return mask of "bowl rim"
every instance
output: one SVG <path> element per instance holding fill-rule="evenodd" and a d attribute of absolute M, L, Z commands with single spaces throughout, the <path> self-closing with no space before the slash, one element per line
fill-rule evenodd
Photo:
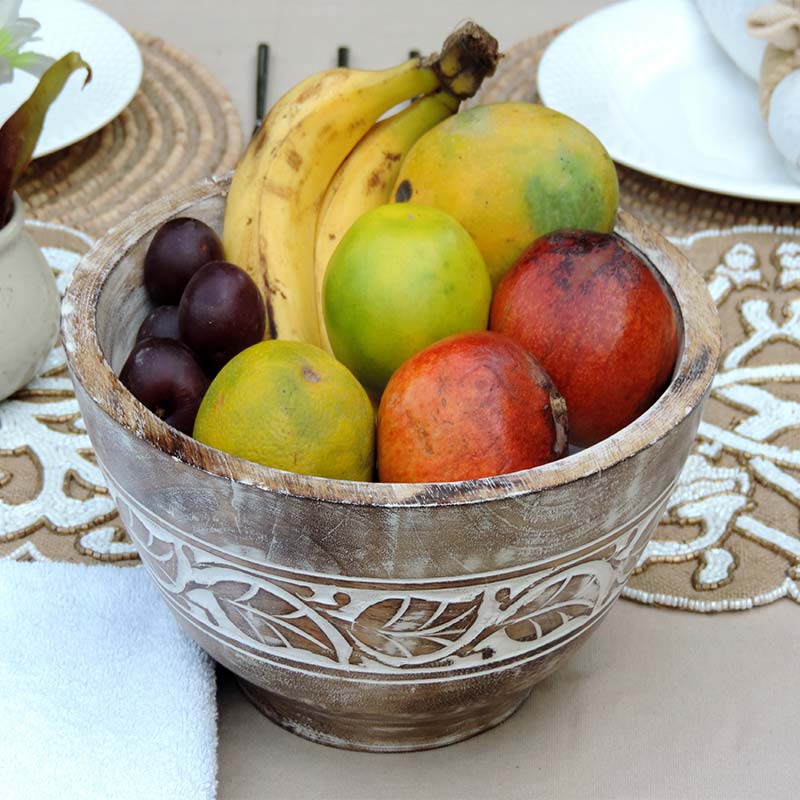
<path fill-rule="evenodd" d="M 154 232 L 166 219 L 191 212 L 192 205 L 228 194 L 231 174 L 203 180 L 148 204 L 100 239 L 78 264 L 62 305 L 62 339 L 73 380 L 109 418 L 129 432 L 174 459 L 215 476 L 272 492 L 323 502 L 386 507 L 458 505 L 514 497 L 574 483 L 610 469 L 656 444 L 703 403 L 717 368 L 721 347 L 720 325 L 717 310 L 703 280 L 680 250 L 643 222 L 620 209 L 615 231 L 645 254 L 667 286 L 678 307 L 683 346 L 671 382 L 652 406 L 628 425 L 603 441 L 559 460 L 544 465 L 503 475 L 455 482 L 427 483 L 356 482 L 302 475 L 260 465 L 208 447 L 167 425 L 142 405 L 119 381 L 99 345 L 96 322 L 97 303 L 110 275 L 140 239 Z"/>

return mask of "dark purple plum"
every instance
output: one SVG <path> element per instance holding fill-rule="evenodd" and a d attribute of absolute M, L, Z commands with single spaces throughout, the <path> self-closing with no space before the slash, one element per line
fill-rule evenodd
<path fill-rule="evenodd" d="M 224 258 L 222 244 L 216 233 L 202 221 L 186 217 L 180 217 L 168 221 L 161 226 L 150 243 L 144 259 L 144 286 L 155 305 L 177 305 L 189 280 L 204 264 Z"/>
<path fill-rule="evenodd" d="M 196 414 L 209 384 L 208 378 L 192 353 L 185 345 L 172 339 L 160 338 L 147 338 L 135 344 L 120 374 L 120 380 L 136 398 L 157 416 L 173 427 L 188 435 L 192 434 Z"/>
<path fill-rule="evenodd" d="M 148 338 L 164 338 L 180 340 L 180 334 L 178 318 L 178 305 L 160 306 L 155 309 L 145 318 L 140 327 L 136 337 L 138 341 Z"/>
<path fill-rule="evenodd" d="M 205 265 L 194 275 L 187 285 L 179 306 L 179 320 L 181 340 L 189 346 L 210 374 L 216 374 L 227 362 L 244 349 L 262 340 L 265 328 L 265 310 L 263 301 L 256 285 L 246 272 L 234 265 L 223 261 L 217 261 Z"/>

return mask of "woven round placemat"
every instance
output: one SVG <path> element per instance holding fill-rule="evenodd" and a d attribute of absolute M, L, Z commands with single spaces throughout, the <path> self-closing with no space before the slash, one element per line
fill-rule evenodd
<path fill-rule="evenodd" d="M 741 225 L 796 225 L 800 217 L 800 207 L 792 204 L 767 203 L 697 190 L 649 176 L 618 164 L 620 184 L 620 206 L 668 235 L 683 236 L 700 230 L 725 228 Z M 556 29 L 520 43 L 510 49 L 501 62 L 495 75 L 485 83 L 471 104 L 484 104 L 509 101 L 540 102 L 536 81 L 539 62 L 547 46 L 562 29 Z"/>
<path fill-rule="evenodd" d="M 33 162 L 18 190 L 26 203 L 28 217 L 71 226 L 93 236 L 101 236 L 135 210 L 166 193 L 210 175 L 221 173 L 233 168 L 242 150 L 243 140 L 238 114 L 226 92 L 211 74 L 185 53 L 152 36 L 133 33 L 142 53 L 144 65 L 142 84 L 131 104 L 113 121 L 96 133 L 70 147 Z"/>

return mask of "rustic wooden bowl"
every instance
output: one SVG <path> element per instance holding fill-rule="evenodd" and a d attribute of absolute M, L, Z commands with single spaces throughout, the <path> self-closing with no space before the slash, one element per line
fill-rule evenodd
<path fill-rule="evenodd" d="M 453 743 L 498 724 L 512 714 L 539 682 L 576 650 L 608 612 L 651 535 L 692 444 L 719 355 L 720 341 L 716 311 L 702 281 L 678 250 L 630 216 L 621 212 L 617 231 L 647 254 L 670 288 L 681 319 L 682 351 L 670 386 L 647 412 L 613 437 L 558 462 L 504 476 L 451 484 L 378 484 L 335 481 L 268 469 L 209 448 L 165 425 L 129 394 L 116 378 L 149 305 L 142 284 L 142 259 L 153 233 L 167 218 L 191 214 L 220 229 L 228 180 L 209 180 L 146 208 L 97 244 L 78 269 L 63 305 L 63 337 L 82 412 L 97 457 L 124 522 L 146 566 L 181 625 L 211 656 L 238 675 L 246 694 L 268 717 L 301 736 L 340 747 L 379 751 L 423 749 Z"/>

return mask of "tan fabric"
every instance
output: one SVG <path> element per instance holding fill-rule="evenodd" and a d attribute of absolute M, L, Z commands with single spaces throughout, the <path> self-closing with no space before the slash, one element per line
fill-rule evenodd
<path fill-rule="evenodd" d="M 796 69 L 800 69 L 800 0 L 777 0 L 773 4 L 762 7 L 753 13 L 748 20 L 748 33 L 769 43 L 763 56 L 760 74 L 760 107 L 765 119 L 769 114 L 770 103 L 773 91 L 784 78 Z"/>
<path fill-rule="evenodd" d="M 708 618 L 619 602 L 579 654 L 534 688 L 532 696 L 510 720 L 477 738 L 437 751 L 387 755 L 344 752 L 306 742 L 274 725 L 249 704 L 227 673 L 219 680 L 219 800 L 279 798 L 290 800 L 631 800 L 795 800 L 798 794 L 795 765 L 800 752 L 795 731 L 800 678 L 796 607 L 786 602 L 747 613 Z"/>

